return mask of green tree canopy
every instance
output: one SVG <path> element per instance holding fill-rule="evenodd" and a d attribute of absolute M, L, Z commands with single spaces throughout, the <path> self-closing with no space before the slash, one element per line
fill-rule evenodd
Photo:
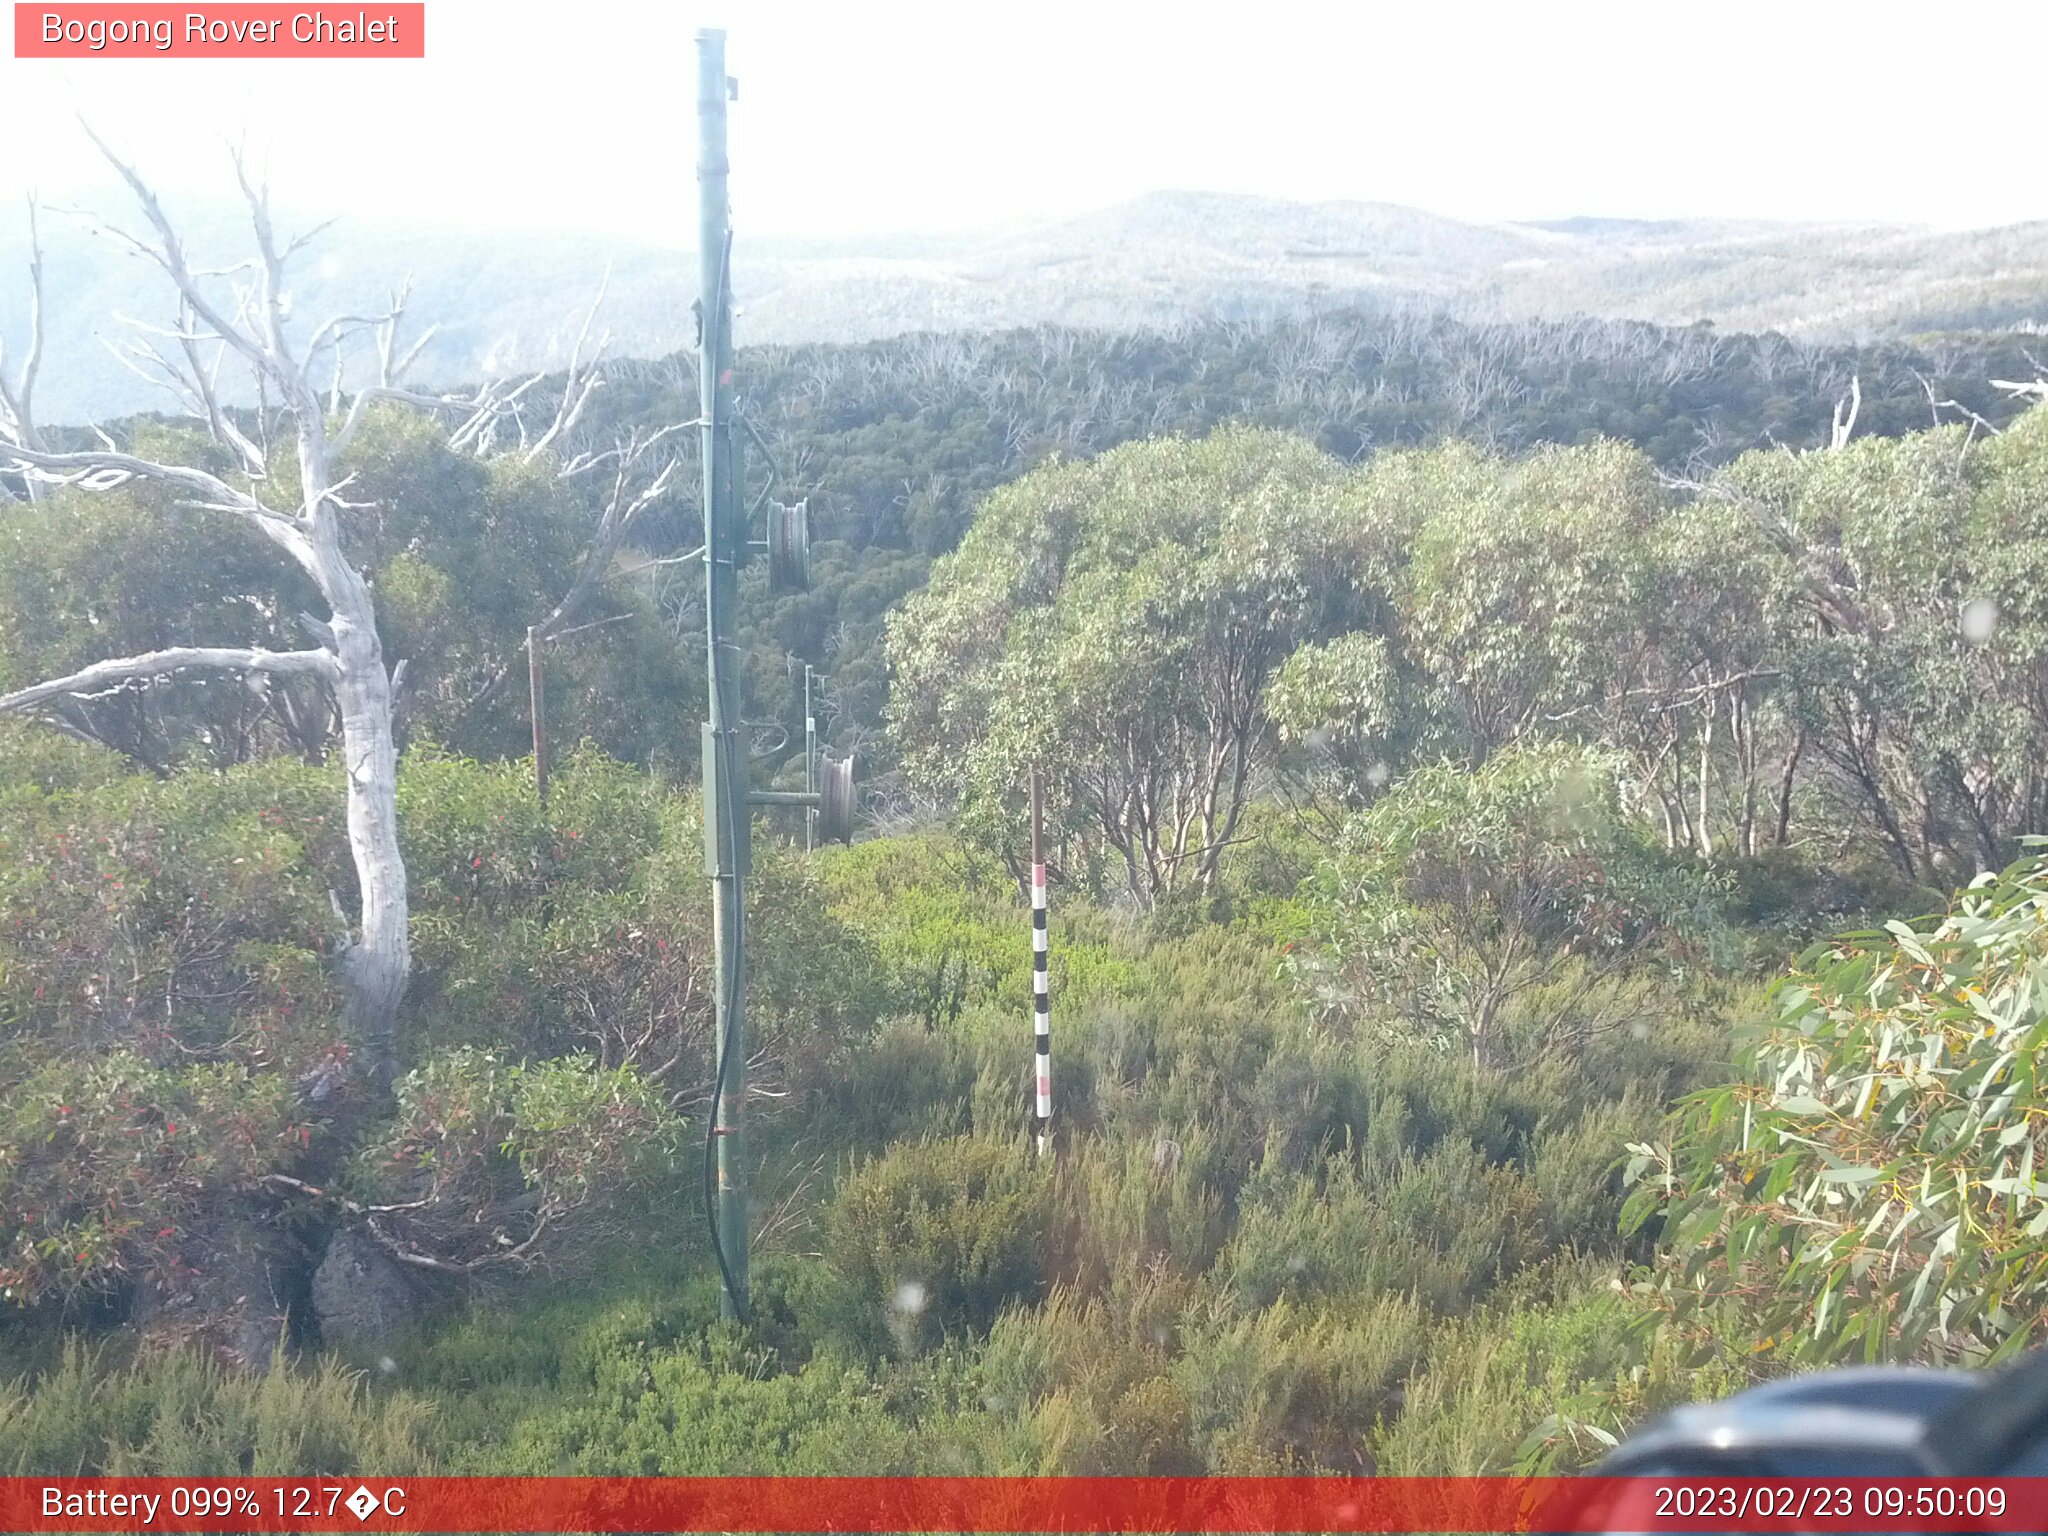
<path fill-rule="evenodd" d="M 2045 1099 L 2037 1065 L 2047 1041 L 2048 863 L 2036 854 L 1997 875 L 1983 875 L 1946 915 L 1913 925 L 1896 921 L 1813 947 L 1775 989 L 1776 1015 L 1756 1025 L 1742 1053 L 1736 1082 L 1696 1095 L 1678 1117 L 1669 1143 L 1633 1145 L 1631 1224 L 1661 1215 L 1668 1258 L 1665 1300 L 1696 1338 L 1755 1338 L 1759 1353 L 1799 1364 L 1865 1359 L 1990 1360 L 2036 1339 L 2048 1289 L 2048 1184 L 2041 1175 Z"/>
<path fill-rule="evenodd" d="M 1353 1018 L 1395 1018 L 1433 1044 L 1459 1043 L 1482 1068 L 1582 1044 L 1590 1033 L 1628 1018 L 1629 996 L 1611 984 L 1655 953 L 1670 959 L 1715 940 L 1719 926 L 1712 883 L 1649 842 L 1631 808 L 1624 764 L 1612 754 L 1555 744 L 1506 750 L 1469 771 L 1448 762 L 1415 771 L 1345 827 L 1318 882 L 1325 942 L 1300 962 L 1326 1006 Z"/>
<path fill-rule="evenodd" d="M 989 497 L 960 551 L 935 564 L 930 588 L 904 604 L 891 627 L 892 719 L 906 774 L 918 788 L 957 799 L 964 828 L 987 848 L 1013 854 L 1020 849 L 1020 792 L 1031 762 L 1047 772 L 1066 832 L 1116 862 L 1129 895 L 1147 905 L 1180 884 L 1207 885 L 1236 829 L 1267 734 L 1266 688 L 1275 670 L 1300 641 L 1325 630 L 1346 586 L 1335 561 L 1326 491 L 1342 473 L 1336 463 L 1295 438 L 1233 427 L 1198 442 L 1172 438 L 1128 446 L 1086 463 L 1048 466 Z"/>

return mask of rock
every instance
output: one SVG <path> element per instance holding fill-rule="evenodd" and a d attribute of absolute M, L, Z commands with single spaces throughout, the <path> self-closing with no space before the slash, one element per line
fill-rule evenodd
<path fill-rule="evenodd" d="M 324 1343 L 348 1350 L 382 1345 L 418 1315 L 427 1299 L 425 1288 L 360 1228 L 346 1227 L 336 1231 L 312 1277 L 311 1301 Z"/>

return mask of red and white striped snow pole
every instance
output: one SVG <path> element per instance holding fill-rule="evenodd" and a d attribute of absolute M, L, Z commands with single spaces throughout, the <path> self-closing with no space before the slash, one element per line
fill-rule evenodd
<path fill-rule="evenodd" d="M 1036 1114 L 1039 1153 L 1045 1153 L 1052 1112 L 1048 913 L 1046 871 L 1042 843 L 1042 817 L 1039 773 L 1034 765 L 1030 775 L 1031 846 L 1030 851 L 1033 960 L 1033 984 Z"/>

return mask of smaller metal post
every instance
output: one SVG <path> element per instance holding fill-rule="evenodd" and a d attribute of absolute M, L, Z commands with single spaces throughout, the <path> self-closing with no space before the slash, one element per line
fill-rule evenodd
<path fill-rule="evenodd" d="M 529 663 L 529 686 L 535 780 L 538 802 L 545 807 L 548 793 L 548 769 L 544 698 L 545 694 L 544 663 L 537 626 L 528 626 L 526 644 Z"/>
<path fill-rule="evenodd" d="M 1042 815 L 1040 773 L 1034 764 L 1029 773 L 1031 895 L 1033 931 L 1033 998 L 1034 1014 L 1035 1106 L 1038 1152 L 1042 1157 L 1047 1150 L 1052 1108 L 1049 975 L 1049 943 L 1047 886 L 1042 837 Z"/>
<path fill-rule="evenodd" d="M 805 739 L 805 790 L 807 794 L 816 792 L 817 786 L 814 780 L 816 723 L 812 705 L 812 666 L 806 663 L 804 677 Z M 806 811 L 806 851 L 813 851 L 817 816 L 817 812 L 814 808 Z"/>

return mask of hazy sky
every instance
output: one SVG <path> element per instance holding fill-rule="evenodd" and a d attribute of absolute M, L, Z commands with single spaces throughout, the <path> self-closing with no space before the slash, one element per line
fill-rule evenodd
<path fill-rule="evenodd" d="M 819 234 L 973 228 L 1100 207 L 1154 188 L 1194 188 L 1308 199 L 1382 199 L 1474 219 L 1607 215 L 1874 218 L 1963 226 L 2048 217 L 2035 148 L 2048 4 L 1818 0 L 1475 4 L 1422 0 L 1243 4 L 1031 3 L 628 3 L 624 0 L 429 0 L 425 61 L 0 60 L 0 195 L 37 186 L 55 200 L 103 178 L 71 117 L 81 110 L 169 193 L 227 192 L 224 141 L 242 137 L 267 156 L 278 201 L 324 214 L 388 215 L 480 226 L 575 228 L 688 244 L 692 227 L 694 28 L 723 25 L 741 94 L 732 117 L 735 222 L 748 231 Z"/>

